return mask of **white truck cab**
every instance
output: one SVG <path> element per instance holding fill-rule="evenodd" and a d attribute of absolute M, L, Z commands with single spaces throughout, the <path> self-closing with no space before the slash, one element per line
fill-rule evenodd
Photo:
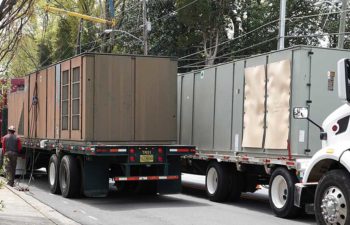
<path fill-rule="evenodd" d="M 307 163 L 303 176 L 302 183 L 297 183 L 295 190 L 295 205 L 299 207 L 304 207 L 307 205 L 312 205 L 315 212 L 316 219 L 318 224 L 327 225 L 345 225 L 350 224 L 350 124 L 350 59 L 342 59 L 338 61 L 338 92 L 339 98 L 347 102 L 337 109 L 326 118 L 321 127 L 314 123 L 308 116 L 308 108 L 293 108 L 293 115 L 295 119 L 307 119 L 312 123 L 319 127 L 321 132 L 322 147 Z"/>

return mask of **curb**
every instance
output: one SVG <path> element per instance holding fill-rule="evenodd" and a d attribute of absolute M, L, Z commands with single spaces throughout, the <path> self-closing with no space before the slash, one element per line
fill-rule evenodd
<path fill-rule="evenodd" d="M 35 209 L 44 216 L 57 225 L 80 225 L 80 224 L 63 215 L 54 209 L 47 205 L 36 199 L 32 196 L 24 192 L 18 191 L 12 187 L 8 186 L 9 185 L 4 185 L 4 188 L 6 188 L 19 197 Z M 5 180 L 1 178 L 0 178 L 0 180 Z"/>

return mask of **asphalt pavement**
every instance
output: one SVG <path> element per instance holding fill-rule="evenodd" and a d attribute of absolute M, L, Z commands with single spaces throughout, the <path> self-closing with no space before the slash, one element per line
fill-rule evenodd
<path fill-rule="evenodd" d="M 253 194 L 244 194 L 241 201 L 234 203 L 217 203 L 209 201 L 206 197 L 204 190 L 204 176 L 183 175 L 183 182 L 185 186 L 183 193 L 174 195 L 154 196 L 122 195 L 115 190 L 112 184 L 110 185 L 111 189 L 108 197 L 104 198 L 91 198 L 69 199 L 64 198 L 59 195 L 54 195 L 49 192 L 46 173 L 35 176 L 27 193 L 40 201 L 56 210 L 67 217 L 81 224 L 91 225 L 100 224 L 106 225 L 111 224 L 132 225 L 136 224 L 151 225 L 217 225 L 245 225 L 249 224 L 254 225 L 278 225 L 282 224 L 287 225 L 316 225 L 314 216 L 310 215 L 305 215 L 300 218 L 292 220 L 283 219 L 275 217 L 270 209 L 267 196 L 267 190 L 263 189 Z M 22 186 L 28 180 L 21 180 Z"/>

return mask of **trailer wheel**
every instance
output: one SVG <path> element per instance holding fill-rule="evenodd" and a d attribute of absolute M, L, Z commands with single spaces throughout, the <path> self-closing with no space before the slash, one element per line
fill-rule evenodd
<path fill-rule="evenodd" d="M 77 159 L 70 155 L 65 155 L 62 159 L 61 161 L 59 175 L 59 179 L 62 195 L 64 197 L 68 198 L 77 197 L 79 194 L 81 190 L 81 176 L 79 164 Z"/>
<path fill-rule="evenodd" d="M 236 170 L 233 170 L 232 173 L 230 183 L 230 188 L 229 192 L 230 192 L 229 196 L 229 200 L 233 202 L 235 202 L 239 200 L 243 189 L 244 181 L 242 174 L 242 173 Z"/>
<path fill-rule="evenodd" d="M 315 204 L 314 204 L 317 223 L 321 225 L 331 225 L 329 224 L 343 225 L 350 224 L 350 214 L 349 210 L 350 206 L 350 175 L 346 171 L 338 169 L 340 170 L 333 170 L 326 173 L 321 179 L 317 187 L 315 197 Z"/>
<path fill-rule="evenodd" d="M 230 178 L 227 169 L 222 165 L 216 162 L 211 162 L 213 163 L 210 163 L 207 169 L 206 178 L 206 191 L 207 195 L 211 201 L 220 202 L 226 201 L 228 199 L 229 191 L 229 184 L 230 184 L 229 180 Z"/>
<path fill-rule="evenodd" d="M 59 161 L 57 155 L 53 154 L 54 155 L 51 155 L 48 166 L 47 175 L 48 173 L 48 180 L 50 188 L 50 192 L 54 194 L 60 194 L 59 175 Z"/>
<path fill-rule="evenodd" d="M 269 199 L 270 205 L 275 215 L 282 218 L 294 218 L 299 214 L 300 210 L 298 207 L 294 206 L 294 186 L 298 181 L 296 175 L 290 171 L 283 167 L 279 167 L 272 173 L 270 180 L 269 187 Z"/>

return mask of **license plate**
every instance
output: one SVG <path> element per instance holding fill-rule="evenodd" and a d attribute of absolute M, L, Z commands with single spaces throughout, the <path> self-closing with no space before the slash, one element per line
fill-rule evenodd
<path fill-rule="evenodd" d="M 154 160 L 153 155 L 140 155 L 140 161 L 141 163 L 148 162 L 153 162 Z"/>

